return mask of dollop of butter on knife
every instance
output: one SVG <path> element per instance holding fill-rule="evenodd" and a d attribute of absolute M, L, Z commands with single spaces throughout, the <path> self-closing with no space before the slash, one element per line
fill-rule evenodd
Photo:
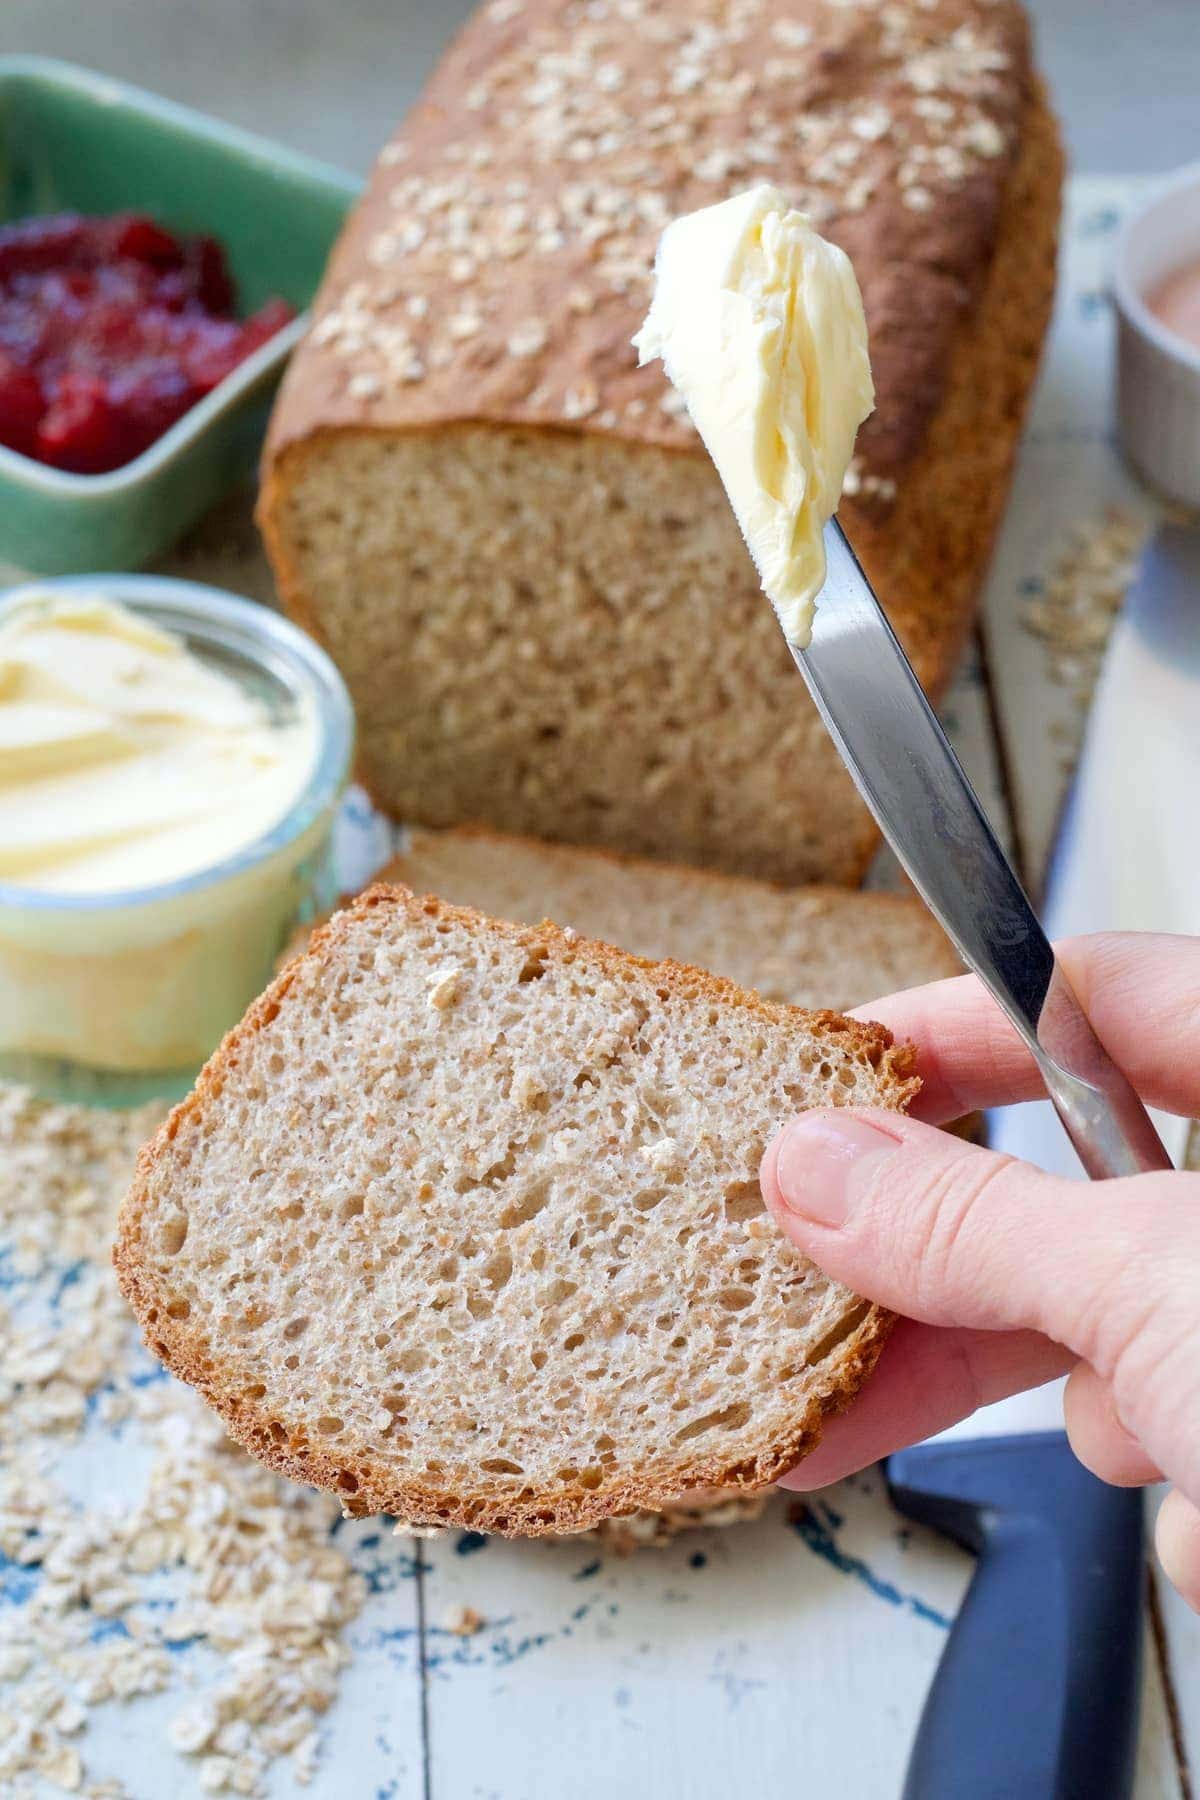
<path fill-rule="evenodd" d="M 731 199 L 680 218 L 667 226 L 658 245 L 652 305 L 635 342 L 641 364 L 660 357 L 717 468 L 766 593 L 790 642 L 802 648 L 809 642 L 816 598 L 826 576 L 823 529 L 837 507 L 858 428 L 874 405 L 862 295 L 846 253 L 822 238 L 777 188 L 763 183 Z"/>

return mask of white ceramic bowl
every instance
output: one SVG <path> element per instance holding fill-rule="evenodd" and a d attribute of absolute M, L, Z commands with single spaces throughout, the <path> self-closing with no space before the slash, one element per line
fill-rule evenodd
<path fill-rule="evenodd" d="M 1166 276 L 1200 257 L 1200 164 L 1194 164 L 1169 179 L 1152 200 L 1127 222 L 1118 240 L 1113 282 L 1117 314 L 1117 404 L 1120 439 L 1130 461 L 1147 482 L 1166 497 L 1190 507 L 1200 507 L 1200 350 L 1168 330 L 1150 311 L 1145 299 Z"/>

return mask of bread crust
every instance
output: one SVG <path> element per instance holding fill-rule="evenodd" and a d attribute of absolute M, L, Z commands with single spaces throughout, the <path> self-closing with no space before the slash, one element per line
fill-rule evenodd
<path fill-rule="evenodd" d="M 865 473 L 883 479 L 912 462 L 942 401 L 954 337 L 970 317 L 995 257 L 1011 175 L 1024 151 L 1035 86 L 1027 15 L 1014 0 L 899 0 L 887 22 L 872 8 L 810 0 L 774 0 L 746 29 L 730 28 L 725 0 L 653 0 L 653 28 L 640 31 L 624 17 L 588 20 L 571 0 L 528 0 L 504 17 L 482 6 L 450 43 L 414 107 L 376 161 L 367 190 L 341 234 L 315 306 L 315 326 L 288 370 L 267 445 L 268 463 L 289 444 L 331 426 L 423 431 L 466 420 L 563 428 L 704 454 L 658 366 L 638 368 L 628 341 L 646 308 L 655 240 L 668 220 L 764 179 L 786 190 L 855 261 L 870 326 L 878 404 L 859 441 Z M 707 68 L 679 80 L 700 34 L 708 37 Z M 582 134 L 594 134 L 586 162 L 558 110 L 561 100 Z M 546 83 L 546 64 L 575 58 L 570 76 Z M 616 78 L 610 102 L 592 68 Z M 745 106 L 729 105 L 721 85 L 746 95 Z M 595 387 L 594 403 L 582 405 L 580 380 Z M 647 117 L 658 98 L 671 120 Z M 515 334 L 536 326 L 527 345 Z"/>
<path fill-rule="evenodd" d="M 993 258 L 972 310 L 963 321 L 952 346 L 937 410 L 931 415 L 918 452 L 897 479 L 896 503 L 886 509 L 845 497 L 838 515 L 930 698 L 941 699 L 962 655 L 975 615 L 975 606 L 1006 506 L 1014 463 L 1054 301 L 1064 157 L 1058 126 L 1043 82 L 1034 78 L 1022 119 L 1019 154 L 1005 186 Z"/>
<path fill-rule="evenodd" d="M 160 1164 L 188 1148 L 211 1105 L 237 1066 L 244 1045 L 277 1018 L 305 964 L 335 954 L 357 919 L 376 908 L 395 908 L 499 935 L 553 960 L 585 950 L 601 972 L 653 971 L 657 983 L 673 993 L 741 1010 L 775 1024 L 796 1022 L 868 1057 L 879 1074 L 881 1104 L 902 1110 L 920 1089 L 912 1046 L 897 1046 L 884 1027 L 766 1002 L 721 978 L 679 963 L 646 961 L 599 942 L 580 940 L 548 922 L 536 928 L 512 926 L 400 887 L 377 884 L 316 932 L 308 949 L 289 963 L 210 1058 L 190 1095 L 176 1106 L 139 1156 L 131 1187 L 121 1207 L 112 1259 L 119 1279 L 151 1349 L 173 1373 L 197 1389 L 223 1419 L 232 1437 L 274 1471 L 336 1493 L 348 1515 L 385 1512 L 417 1525 L 453 1525 L 511 1536 L 582 1531 L 610 1517 L 642 1509 L 659 1511 L 694 1489 L 717 1488 L 750 1491 L 768 1485 L 818 1444 L 825 1418 L 847 1407 L 873 1369 L 893 1322 L 891 1313 L 865 1301 L 850 1315 L 846 1333 L 823 1364 L 824 1386 L 785 1428 L 733 1462 L 711 1454 L 679 1468 L 669 1480 L 625 1473 L 594 1488 L 574 1486 L 524 1498 L 489 1491 L 485 1475 L 474 1493 L 451 1492 L 426 1481 L 404 1480 L 368 1459 L 334 1455 L 312 1444 L 304 1419 L 282 1420 L 245 1399 L 237 1369 L 222 1363 L 220 1349 L 189 1319 L 171 1318 L 143 1242 L 143 1227 L 151 1204 L 150 1177 Z"/>
<path fill-rule="evenodd" d="M 697 867 L 669 859 L 655 859 L 652 865 L 656 872 L 679 877 L 684 884 L 706 888 L 714 897 L 764 889 L 772 893 L 825 902 L 835 907 L 846 902 L 846 887 L 832 883 L 809 883 L 800 888 L 778 881 L 733 875 L 716 869 Z M 429 841 L 442 837 L 449 841 L 477 841 L 501 847 L 511 844 L 526 850 L 552 853 L 568 848 L 574 855 L 633 874 L 647 866 L 647 859 L 606 845 L 558 846 L 522 833 L 502 832 L 485 823 L 470 820 L 443 833 L 428 833 Z M 894 917 L 911 916 L 916 910 L 928 925 L 931 942 L 937 940 L 945 946 L 946 974 L 961 974 L 961 965 L 937 923 L 912 893 L 873 890 L 856 896 L 857 903 Z M 372 884 L 412 886 L 405 878 L 405 866 L 411 852 L 400 851 L 379 873 Z M 421 847 L 419 835 L 414 850 Z"/>

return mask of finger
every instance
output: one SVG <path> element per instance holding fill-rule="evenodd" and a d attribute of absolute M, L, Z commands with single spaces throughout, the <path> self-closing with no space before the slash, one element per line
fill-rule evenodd
<path fill-rule="evenodd" d="M 1064 1180 L 964 1142 L 901 1114 L 842 1108 L 803 1113 L 785 1128 L 763 1158 L 763 1195 L 778 1225 L 807 1257 L 855 1291 L 928 1324 L 990 1330 L 1033 1330 L 1069 1347 L 1110 1384 L 1119 1416 L 1164 1475 L 1186 1493 L 1200 1495 L 1200 1434 L 1196 1430 L 1195 1370 L 1200 1364 L 1200 1316 L 1195 1299 L 1200 1270 L 1200 1176 L 1173 1172 L 1096 1182 Z"/>
<path fill-rule="evenodd" d="M 981 1332 L 931 1327 L 903 1319 L 898 1322 L 881 1355 L 875 1374 L 850 1410 L 827 1421 L 819 1446 L 780 1481 L 780 1485 L 802 1492 L 824 1487 L 900 1448 L 932 1435 L 969 1416 L 980 1406 L 1039 1385 L 1065 1372 L 1074 1360 L 1069 1351 L 1036 1334 Z"/>
<path fill-rule="evenodd" d="M 1100 1479 L 1115 1486 L 1139 1486 L 1162 1480 L 1162 1472 L 1119 1418 L 1111 1388 L 1088 1363 L 1077 1362 L 1067 1382 L 1064 1395 L 1064 1415 L 1069 1440 L 1076 1457 Z"/>
<path fill-rule="evenodd" d="M 1162 1365 L 1182 1369 L 1180 1349 L 1196 1339 L 1195 1271 L 1200 1268 L 1200 1176 L 1171 1173 L 1089 1184 L 1057 1178 L 898 1114 L 839 1108 L 802 1113 L 785 1128 L 765 1154 L 761 1172 L 764 1197 L 779 1226 L 804 1253 L 845 1285 L 905 1315 L 933 1324 L 991 1330 L 1034 1330 L 1065 1344 L 1112 1380 L 1119 1360 L 1136 1349 L 1125 1373 L 1152 1383 Z M 1117 1385 L 1117 1403 L 1151 1455 L 1158 1454 Z"/>
<path fill-rule="evenodd" d="M 1200 1008 L 1200 939 L 1156 934 L 1107 934 L 1068 940 L 1055 947 L 1060 960 L 1102 1043 L 1149 1104 L 1188 1117 L 1200 1112 L 1200 1067 L 1195 1056 L 1195 1019 Z M 913 1114 L 931 1123 L 942 1123 L 980 1109 L 1044 1096 L 1044 1090 L 1032 1058 L 1009 1021 L 973 975 L 910 990 L 856 1009 L 856 1017 L 881 1021 L 897 1038 L 917 1045 L 917 1070 L 924 1084 Z"/>
<path fill-rule="evenodd" d="M 1172 1490 L 1166 1497 L 1158 1513 L 1155 1530 L 1156 1550 L 1167 1577 L 1193 1611 L 1200 1611 L 1200 1512 L 1179 1490 Z"/>

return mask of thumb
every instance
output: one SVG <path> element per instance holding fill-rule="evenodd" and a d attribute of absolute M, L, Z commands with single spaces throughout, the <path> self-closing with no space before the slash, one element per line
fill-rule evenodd
<path fill-rule="evenodd" d="M 833 1278 L 907 1316 L 937 1325 L 1036 1330 L 1066 1345 L 1109 1380 L 1135 1345 L 1162 1338 L 1168 1321 L 1189 1340 L 1196 1337 L 1194 1298 L 1200 1270 L 1200 1177 L 1164 1173 L 1092 1184 L 1052 1177 L 1028 1165 L 975 1146 L 899 1114 L 840 1109 L 802 1114 L 787 1126 L 766 1152 L 761 1173 L 764 1196 L 782 1230 Z"/>

